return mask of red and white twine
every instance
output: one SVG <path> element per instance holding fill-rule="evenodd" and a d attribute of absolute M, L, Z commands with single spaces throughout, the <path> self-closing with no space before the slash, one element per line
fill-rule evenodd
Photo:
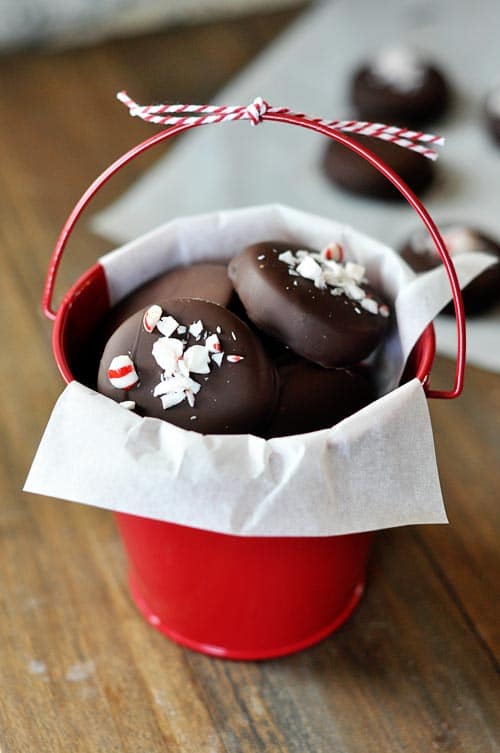
<path fill-rule="evenodd" d="M 431 147 L 442 146 L 445 142 L 444 138 L 436 135 L 385 124 L 351 120 L 328 120 L 310 117 L 303 113 L 294 112 L 284 107 L 276 107 L 269 105 L 263 98 L 258 97 L 247 106 L 229 106 L 172 104 L 140 105 L 131 99 L 125 91 L 117 93 L 117 99 L 128 107 L 131 116 L 139 117 L 145 121 L 164 126 L 190 124 L 203 125 L 238 120 L 250 120 L 252 125 L 258 125 L 267 115 L 286 114 L 312 122 L 336 131 L 364 135 L 394 143 L 399 146 L 418 153 L 431 160 L 436 160 L 439 154 Z"/>

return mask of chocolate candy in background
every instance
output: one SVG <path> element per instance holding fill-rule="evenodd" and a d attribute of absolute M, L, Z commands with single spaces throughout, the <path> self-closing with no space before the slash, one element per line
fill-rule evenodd
<path fill-rule="evenodd" d="M 449 87 L 443 74 L 433 65 L 429 63 L 411 49 L 401 48 L 388 48 L 380 51 L 355 72 L 351 84 L 351 98 L 360 120 L 380 122 L 390 125 L 413 127 L 437 118 L 445 111 L 449 101 Z"/>
<path fill-rule="evenodd" d="M 338 186 L 353 193 L 379 199 L 392 200 L 405 200 L 392 183 L 367 161 L 340 143 L 330 140 L 324 153 L 323 168 L 328 178 Z M 409 186 L 414 192 L 420 195 L 433 181 L 435 174 L 435 167 L 432 161 L 417 153 L 391 143 L 373 137 L 348 134 L 354 139 L 366 147 L 397 173 Z"/>
<path fill-rule="evenodd" d="M 220 433 L 229 434 L 258 432 L 273 411 L 278 397 L 278 381 L 275 367 L 267 357 L 260 343 L 244 323 L 228 310 L 212 302 L 191 298 L 158 301 L 164 316 L 171 315 L 182 326 L 188 327 L 199 320 L 203 323 L 203 332 L 217 333 L 224 355 L 220 367 L 211 360 L 209 374 L 190 373 L 189 377 L 200 385 L 193 408 L 186 400 L 164 410 L 161 398 L 153 395 L 154 388 L 160 383 L 163 371 L 152 355 L 153 344 L 164 336 L 156 329 L 148 333 L 143 324 L 144 309 L 137 312 L 127 319 L 112 335 L 106 345 L 100 364 L 98 379 L 98 391 L 118 402 L 134 401 L 138 415 L 161 418 L 185 429 L 214 434 Z M 122 355 L 130 355 L 140 381 L 130 390 L 118 389 L 111 384 L 108 373 L 113 358 Z M 185 347 L 205 344 L 203 333 L 197 341 L 192 335 L 175 333 L 170 338 L 187 340 Z M 242 360 L 231 362 L 231 356 L 243 356 Z"/>
<path fill-rule="evenodd" d="M 500 244 L 492 238 L 475 228 L 456 223 L 447 223 L 440 226 L 440 231 L 447 248 L 452 258 L 456 253 L 482 251 L 495 255 L 499 259 L 498 263 L 484 271 L 463 289 L 462 294 L 466 314 L 471 315 L 481 313 L 500 301 Z M 441 265 L 441 260 L 427 231 L 423 228 L 418 228 L 410 237 L 400 251 L 401 255 L 414 271 L 418 273 L 424 272 Z M 443 313 L 454 314 L 453 302 L 443 308 Z"/>
<path fill-rule="evenodd" d="M 132 314 L 155 302 L 175 298 L 189 298 L 194 297 L 213 302 L 224 307 L 228 307 L 234 294 L 233 288 L 227 274 L 227 265 L 219 263 L 198 263 L 188 266 L 175 268 L 146 283 L 132 292 L 118 303 L 110 310 L 104 325 L 107 335 L 111 335 L 114 330 Z"/>
<path fill-rule="evenodd" d="M 277 406 L 264 434 L 266 438 L 277 437 L 310 432 L 330 427 L 359 410 L 376 398 L 374 388 L 369 379 L 368 373 L 359 368 L 343 369 L 326 369 L 296 356 L 290 355 L 288 359 L 284 359 L 278 365 L 280 385 L 280 394 Z"/>
<path fill-rule="evenodd" d="M 486 100 L 485 108 L 487 123 L 489 129 L 495 141 L 500 145 L 500 84 L 490 92 Z"/>
<path fill-rule="evenodd" d="M 287 264 L 278 258 L 281 253 L 301 251 L 298 247 L 278 241 L 270 241 L 251 245 L 229 262 L 229 275 L 249 317 L 257 327 L 288 347 L 297 354 L 313 362 L 328 368 L 355 364 L 367 357 L 381 342 L 389 327 L 388 306 L 370 285 L 362 283 L 362 291 L 384 313 L 372 313 L 364 308 L 359 300 L 353 300 L 344 293 L 332 294 L 333 287 L 318 288 L 313 281 L 293 272 Z"/>

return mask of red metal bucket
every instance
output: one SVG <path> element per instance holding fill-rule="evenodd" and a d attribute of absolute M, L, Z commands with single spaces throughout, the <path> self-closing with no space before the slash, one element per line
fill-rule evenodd
<path fill-rule="evenodd" d="M 128 554 L 130 588 L 136 604 L 151 624 L 177 642 L 206 654 L 236 659 L 263 659 L 287 654 L 312 645 L 340 626 L 351 615 L 363 592 L 372 533 L 322 537 L 244 537 L 215 533 L 117 512 L 116 520 Z M 94 194 L 114 173 L 135 156 L 156 143 L 192 125 L 160 133 L 132 150 L 104 172 L 86 192 L 69 217 L 57 242 L 47 278 L 42 307 L 49 318 L 54 319 L 53 348 L 56 361 L 65 380 L 90 381 L 86 369 L 92 349 L 99 350 L 95 335 L 109 306 L 108 288 L 102 267 L 98 263 L 89 269 L 66 294 L 57 313 L 51 307 L 55 276 L 64 248 L 78 218 Z M 457 316 L 459 351 L 454 389 L 448 392 L 428 390 L 428 380 L 435 353 L 434 331 L 431 324 L 423 333 L 410 356 L 403 380 L 418 377 L 430 397 L 455 398 L 462 389 L 465 350 L 463 306 L 455 273 L 443 242 L 434 224 L 419 201 L 394 173 L 369 152 L 343 134 L 323 130 L 324 134 L 340 141 L 369 160 L 399 188 L 427 226 L 446 267 L 452 288 Z M 289 122 L 318 130 L 317 123 L 302 120 L 297 123 Z"/>

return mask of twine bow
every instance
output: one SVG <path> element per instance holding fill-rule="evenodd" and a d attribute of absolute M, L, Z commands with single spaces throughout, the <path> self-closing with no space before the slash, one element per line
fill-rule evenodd
<path fill-rule="evenodd" d="M 291 111 L 287 108 L 271 106 L 262 97 L 258 97 L 247 106 L 230 106 L 174 104 L 140 105 L 131 99 L 125 91 L 117 93 L 117 99 L 128 107 L 131 116 L 138 117 L 145 121 L 164 126 L 190 124 L 202 125 L 235 120 L 249 120 L 254 127 L 263 121 L 267 114 L 288 114 L 336 130 L 348 133 L 355 133 L 391 142 L 401 147 L 418 153 L 425 157 L 434 161 L 438 158 L 438 154 L 432 147 L 441 146 L 446 142 L 442 136 L 380 123 L 350 120 L 326 120 Z"/>

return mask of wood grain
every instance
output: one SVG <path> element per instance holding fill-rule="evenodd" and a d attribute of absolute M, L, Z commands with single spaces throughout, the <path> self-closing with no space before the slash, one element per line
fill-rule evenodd
<path fill-rule="evenodd" d="M 117 155 L 144 137 L 144 125 L 125 118 L 114 100 L 115 91 L 125 86 L 141 101 L 153 101 L 168 92 L 171 99 L 206 101 L 294 16 L 291 12 L 172 31 L 49 55 L 16 55 L 0 60 L 0 243 L 2 263 L 0 278 L 1 403 L 0 514 L 0 748 L 3 753 L 154 753 L 167 750 L 188 753 L 306 752 L 371 753 L 493 752 L 500 750 L 498 667 L 499 644 L 499 452 L 500 378 L 469 368 L 464 396 L 454 403 L 431 403 L 440 473 L 451 525 L 394 530 L 377 536 L 367 594 L 351 620 L 333 636 L 311 650 L 277 661 L 246 663 L 214 660 L 177 647 L 143 622 L 128 596 L 124 555 L 110 513 L 21 494 L 20 489 L 47 418 L 62 385 L 50 353 L 50 326 L 40 315 L 39 300 L 51 245 L 68 210 L 89 182 Z M 82 228 L 76 236 L 61 272 L 60 293 L 106 248 Z M 159 155 L 145 157 L 115 181 L 100 201 L 107 203 Z M 452 364 L 438 358 L 434 376 L 436 386 L 452 383 Z"/>

